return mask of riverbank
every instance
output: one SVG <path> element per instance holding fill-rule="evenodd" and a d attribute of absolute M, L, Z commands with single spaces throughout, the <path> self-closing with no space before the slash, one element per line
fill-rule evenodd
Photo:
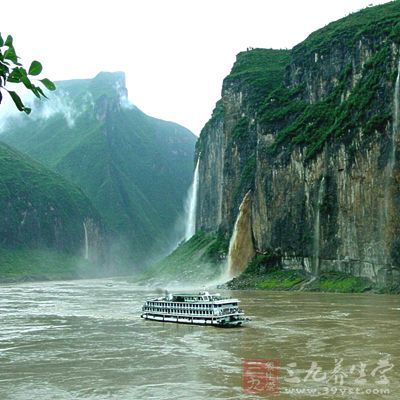
<path fill-rule="evenodd" d="M 101 272 L 95 264 L 82 258 L 49 250 L 25 249 L 12 249 L 0 248 L 0 283 L 12 283 L 36 281 L 67 280 L 86 278 L 98 277 Z"/>
<path fill-rule="evenodd" d="M 364 293 L 368 292 L 375 293 L 385 293 L 400 294 L 400 287 L 396 286 L 385 288 L 381 288 L 366 278 L 357 277 L 339 272 L 323 272 L 317 278 L 300 270 L 286 270 L 274 268 L 260 274 L 245 271 L 242 275 L 240 275 L 225 284 L 221 287 L 233 290 L 254 290 L 291 291 L 327 292 L 346 293 Z"/>
<path fill-rule="evenodd" d="M 255 290 L 298 291 L 321 292 L 350 293 L 367 293 L 365 292 L 392 294 L 400 294 L 400 285 L 398 282 L 382 287 L 366 277 L 360 277 L 337 271 L 322 271 L 316 276 L 307 272 L 303 269 L 285 269 L 282 263 L 281 255 L 273 252 L 256 255 L 241 274 L 223 285 L 223 288 L 234 290 L 244 290 L 248 289 Z"/>

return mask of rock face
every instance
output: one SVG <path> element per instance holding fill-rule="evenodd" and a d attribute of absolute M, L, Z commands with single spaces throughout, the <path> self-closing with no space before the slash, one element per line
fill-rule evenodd
<path fill-rule="evenodd" d="M 251 226 L 253 245 L 256 252 L 275 251 L 282 255 L 282 263 L 287 268 L 301 268 L 314 273 L 331 270 L 367 277 L 384 286 L 399 282 L 400 254 L 400 158 L 399 107 L 400 3 L 394 2 L 361 11 L 335 22 L 316 32 L 290 51 L 256 49 L 240 53 L 230 75 L 224 81 L 221 100 L 217 105 L 212 117 L 202 131 L 196 150 L 201 154 L 199 200 L 197 226 L 204 231 L 223 231 L 228 238 L 232 233 L 239 205 L 248 190 L 252 189 L 251 212 Z"/>

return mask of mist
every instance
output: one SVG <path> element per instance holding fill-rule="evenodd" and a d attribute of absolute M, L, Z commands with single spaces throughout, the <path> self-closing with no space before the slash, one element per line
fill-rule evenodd
<path fill-rule="evenodd" d="M 70 96 L 69 92 L 58 88 L 57 92 L 45 92 L 47 98 L 37 99 L 30 91 L 22 90 L 20 96 L 24 104 L 33 110 L 29 115 L 19 111 L 15 106 L 10 99 L 6 99 L 0 108 L 0 134 L 4 133 L 7 129 L 13 128 L 14 124 L 23 124 L 26 120 L 37 121 L 46 121 L 58 115 L 62 115 L 69 129 L 74 128 L 77 118 L 88 108 L 94 106 L 92 95 L 88 91 L 84 96 L 84 108 L 78 108 L 73 100 Z"/>

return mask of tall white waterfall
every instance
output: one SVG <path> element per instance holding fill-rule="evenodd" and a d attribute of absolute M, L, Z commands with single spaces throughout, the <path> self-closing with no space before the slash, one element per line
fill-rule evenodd
<path fill-rule="evenodd" d="M 83 222 L 84 234 L 85 244 L 84 242 L 85 250 L 84 257 L 87 261 L 89 258 L 89 249 L 88 234 L 87 227 L 85 222 Z"/>
<path fill-rule="evenodd" d="M 199 155 L 194 173 L 193 181 L 188 193 L 187 199 L 185 207 L 186 215 L 186 222 L 185 235 L 184 239 L 188 240 L 195 234 L 196 230 L 196 221 L 197 203 L 199 183 L 199 171 L 200 155 Z"/>
<path fill-rule="evenodd" d="M 319 188 L 316 206 L 316 211 L 314 225 L 313 251 L 314 265 L 314 270 L 313 272 L 315 276 L 319 274 L 320 258 L 320 209 L 323 201 L 324 187 L 324 182 L 325 178 L 322 177 Z"/>

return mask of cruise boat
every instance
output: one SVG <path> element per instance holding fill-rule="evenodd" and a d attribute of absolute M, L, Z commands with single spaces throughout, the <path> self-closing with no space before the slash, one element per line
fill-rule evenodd
<path fill-rule="evenodd" d="M 163 297 L 151 299 L 146 301 L 142 309 L 142 313 L 141 317 L 145 319 L 166 322 L 170 322 L 203 325 L 209 325 L 221 327 L 231 327 L 240 326 L 249 320 L 244 316 L 244 312 L 239 307 L 240 300 L 233 298 L 225 298 L 218 294 L 211 294 L 206 291 L 202 291 L 197 294 L 172 294 L 168 293 Z"/>

